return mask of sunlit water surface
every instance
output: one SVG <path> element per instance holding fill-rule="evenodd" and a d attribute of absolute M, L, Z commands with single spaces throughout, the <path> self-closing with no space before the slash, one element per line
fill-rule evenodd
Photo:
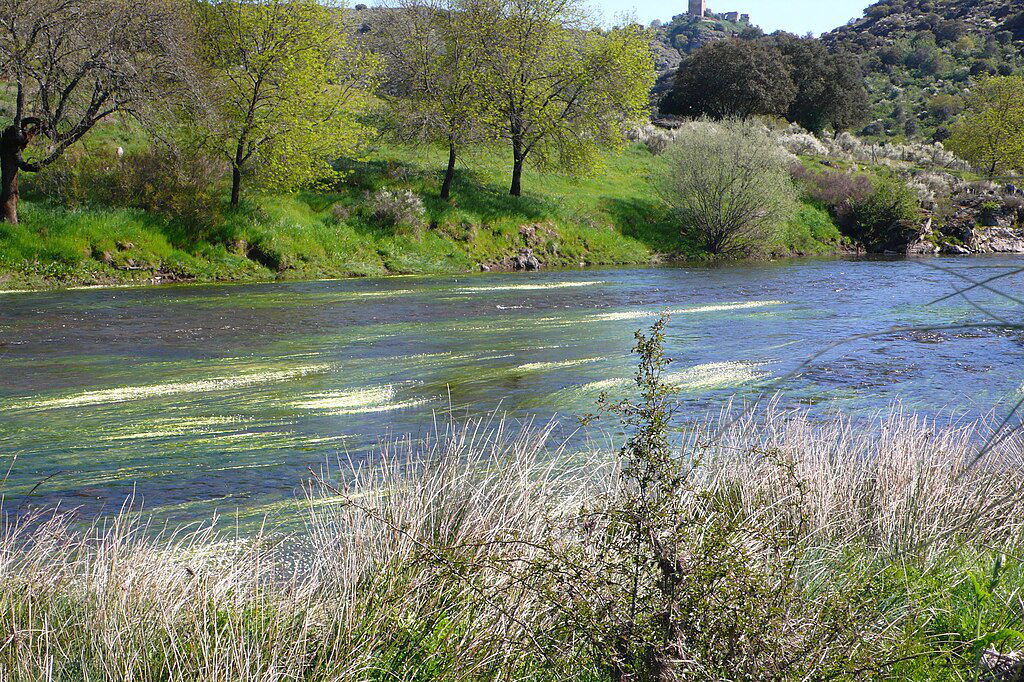
<path fill-rule="evenodd" d="M 119 509 L 128 496 L 159 518 L 176 522 L 209 517 L 214 510 L 245 524 L 292 507 L 309 470 L 341 456 L 357 460 L 388 434 L 422 436 L 451 410 L 460 417 L 504 410 L 517 419 L 562 417 L 567 434 L 576 416 L 590 411 L 603 390 L 624 395 L 630 388 L 632 334 L 666 310 L 672 313 L 666 351 L 675 359 L 669 377 L 681 387 L 688 417 L 697 419 L 730 399 L 749 400 L 778 389 L 782 405 L 869 417 L 898 399 L 906 410 L 942 417 L 975 418 L 1018 401 L 1024 376 L 1024 335 L 1004 329 L 974 328 L 887 333 L 842 344 L 787 379 L 805 360 L 839 340 L 901 326 L 941 326 L 979 323 L 995 315 L 1017 323 L 1018 306 L 981 287 L 970 290 L 971 303 L 960 297 L 929 303 L 967 283 L 954 272 L 978 281 L 1024 265 L 1024 259 L 988 258 L 926 261 L 814 261 L 738 267 L 641 269 L 250 285 L 77 290 L 53 293 L 0 293 L 0 451 L 6 512 L 50 507 L 75 508 L 87 517 Z M 1005 293 L 1024 296 L 1024 276 L 1014 275 L 991 283 Z"/>

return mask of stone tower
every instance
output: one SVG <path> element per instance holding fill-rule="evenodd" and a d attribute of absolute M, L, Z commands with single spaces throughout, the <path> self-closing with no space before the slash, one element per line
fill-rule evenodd
<path fill-rule="evenodd" d="M 707 0 L 689 0 L 689 15 L 702 18 L 706 15 Z"/>

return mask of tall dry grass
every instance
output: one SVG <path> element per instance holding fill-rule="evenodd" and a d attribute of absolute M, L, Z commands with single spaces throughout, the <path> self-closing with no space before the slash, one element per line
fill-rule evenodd
<path fill-rule="evenodd" d="M 494 421 L 448 426 L 427 442 L 390 442 L 366 463 L 314 473 L 308 488 L 307 531 L 298 538 L 230 537 L 208 528 L 160 534 L 127 513 L 81 531 L 63 517 L 7 521 L 0 538 L 0 681 L 55 680 L 155 680 L 602 679 L 600 667 L 588 653 L 583 617 L 578 628 L 560 606 L 570 602 L 539 575 L 553 552 L 601 561 L 589 553 L 586 525 L 562 523 L 615 492 L 620 481 L 615 458 L 602 451 L 576 453 L 550 445 L 551 429 Z M 795 507 L 813 558 L 794 564 L 805 592 L 782 613 L 788 652 L 811 646 L 842 618 L 860 618 L 856 645 L 879 671 L 900 644 L 909 596 L 863 590 L 887 581 L 858 583 L 865 597 L 847 612 L 836 614 L 822 594 L 843 591 L 844 584 L 886 565 L 917 562 L 922 570 L 968 548 L 1016 549 L 1024 544 L 1017 504 L 1021 466 L 1019 443 L 1006 443 L 989 458 L 971 467 L 979 427 L 946 427 L 895 412 L 871 427 L 840 419 L 824 422 L 771 410 L 739 421 L 714 422 L 690 433 L 681 451 L 695 462 L 692 505 L 706 510 L 728 496 L 753 525 L 791 524 Z M 742 547 L 744 559 L 771 564 L 760 544 Z M 558 584 L 572 585 L 573 576 L 561 576 Z"/>

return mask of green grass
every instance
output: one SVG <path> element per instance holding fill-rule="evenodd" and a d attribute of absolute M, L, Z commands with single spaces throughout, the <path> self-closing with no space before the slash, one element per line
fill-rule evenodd
<path fill-rule="evenodd" d="M 450 202 L 441 200 L 438 193 L 447 150 L 426 146 L 381 145 L 367 160 L 347 163 L 348 175 L 333 191 L 286 194 L 244 193 L 243 205 L 235 211 L 222 207 L 212 227 L 201 227 L 137 210 L 90 204 L 70 208 L 50 202 L 34 191 L 32 175 L 24 176 L 20 225 L 0 225 L 0 282 L 5 288 L 161 281 L 238 281 L 465 272 L 506 261 L 521 248 L 531 246 L 546 268 L 649 264 L 653 262 L 707 260 L 711 257 L 685 237 L 655 193 L 649 179 L 661 161 L 639 145 L 605 154 L 595 172 L 580 178 L 528 168 L 524 175 L 524 197 L 508 196 L 510 165 L 503 148 L 475 149 L 464 157 L 457 173 Z M 369 216 L 365 197 L 384 187 L 411 190 L 423 200 L 427 215 L 423 229 L 383 224 Z M 812 207 L 804 206 L 786 230 L 773 255 L 825 253 L 832 249 L 838 235 Z M 118 146 L 135 149 L 134 135 L 118 126 L 106 126 L 92 139 L 86 153 L 110 153 Z M 536 237 L 523 234 L 529 227 L 536 227 Z"/>

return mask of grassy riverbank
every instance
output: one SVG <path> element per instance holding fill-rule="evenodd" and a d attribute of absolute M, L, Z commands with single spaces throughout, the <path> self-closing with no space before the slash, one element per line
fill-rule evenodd
<path fill-rule="evenodd" d="M 533 170 L 525 172 L 523 198 L 507 196 L 509 165 L 500 150 L 477 150 L 468 155 L 457 175 L 450 203 L 437 196 L 447 152 L 438 148 L 386 145 L 374 151 L 366 161 L 349 163 L 347 178 L 331 192 L 307 192 L 283 195 L 249 194 L 237 210 L 219 204 L 208 218 L 199 222 L 101 203 L 85 187 L 81 196 L 59 203 L 43 197 L 43 187 L 53 179 L 25 175 L 20 225 L 0 224 L 0 287 L 7 289 L 72 285 L 182 281 L 253 281 L 421 273 L 453 273 L 479 270 L 482 263 L 501 267 L 523 247 L 532 248 L 546 268 L 646 264 L 671 260 L 707 260 L 711 258 L 683 235 L 653 191 L 649 178 L 661 160 L 639 145 L 606 154 L 596 173 L 579 179 Z M 767 254 L 821 254 L 834 252 L 839 235 L 826 210 L 805 203 Z M 423 204 L 422 221 L 393 223 L 374 214 L 373 196 L 380 190 L 411 191 Z M 89 151 L 93 157 L 114 159 L 114 148 L 130 143 L 110 135 Z M 107 169 L 104 174 L 73 178 L 70 184 L 106 184 L 119 171 Z M 227 190 L 219 186 L 210 189 L 215 205 Z"/>
<path fill-rule="evenodd" d="M 612 599 L 617 590 L 596 572 L 623 557 L 602 555 L 600 537 L 612 527 L 596 512 L 624 493 L 615 458 L 601 453 L 551 456 L 547 432 L 499 427 L 453 428 L 425 446 L 384 448 L 378 466 L 312 485 L 307 540 L 298 552 L 285 552 L 271 539 L 226 539 L 203 531 L 154 539 L 134 522 L 119 518 L 83 534 L 56 521 L 29 529 L 8 528 L 0 541 L 0 679 L 10 682 L 44 679 L 363 680 L 609 680 L 607 652 L 594 644 L 615 639 L 624 620 Z M 687 447 L 701 461 L 678 505 L 688 523 L 680 565 L 685 574 L 674 608 L 695 626 L 693 636 L 654 643 L 683 679 L 856 679 L 971 680 L 983 649 L 1020 646 L 1018 593 L 1024 588 L 1023 535 L 1016 478 L 1003 475 L 1005 465 L 1019 467 L 1020 450 L 1006 445 L 972 469 L 976 430 L 944 428 L 896 413 L 870 429 L 768 414 L 756 422 L 742 420 L 711 440 L 712 427 Z M 558 567 L 582 573 L 560 576 Z"/>

